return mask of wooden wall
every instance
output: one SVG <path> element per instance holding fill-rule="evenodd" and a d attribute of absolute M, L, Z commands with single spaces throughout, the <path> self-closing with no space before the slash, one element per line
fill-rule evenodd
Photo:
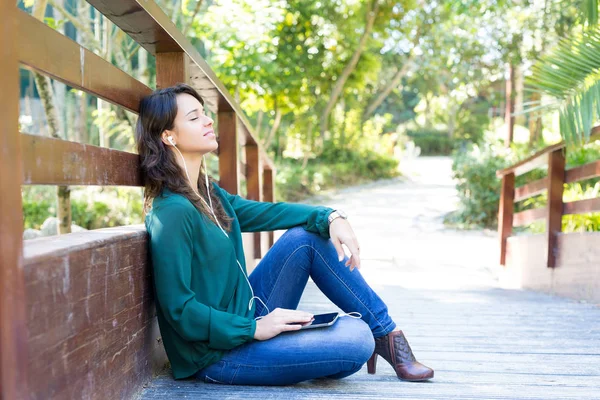
<path fill-rule="evenodd" d="M 147 254 L 147 233 L 142 225 L 105 229 L 26 241 L 24 247 L 24 273 L 26 285 L 28 342 L 28 353 L 29 399 L 116 399 L 129 398 L 150 381 L 154 373 L 165 366 L 166 359 L 157 324 Z"/>
<path fill-rule="evenodd" d="M 501 272 L 501 280 L 504 286 L 527 288 L 571 298 L 600 304 L 600 232 L 557 234 L 556 264 L 555 268 L 547 268 L 546 261 L 547 244 L 545 235 L 512 236 L 508 238 L 507 247 L 506 265 Z"/>

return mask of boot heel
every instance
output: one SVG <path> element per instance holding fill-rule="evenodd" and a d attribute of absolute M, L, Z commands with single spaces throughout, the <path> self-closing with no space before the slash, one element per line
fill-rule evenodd
<path fill-rule="evenodd" d="M 368 374 L 374 374 L 376 373 L 376 369 L 377 359 L 378 354 L 374 352 L 370 359 L 367 362 L 367 366 Z"/>

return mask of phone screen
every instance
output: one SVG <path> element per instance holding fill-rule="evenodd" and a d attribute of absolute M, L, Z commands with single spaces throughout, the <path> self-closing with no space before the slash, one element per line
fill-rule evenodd
<path fill-rule="evenodd" d="M 314 315 L 314 319 L 310 322 L 302 324 L 302 329 L 314 328 L 320 326 L 326 326 L 330 324 L 337 319 L 339 313 L 334 312 L 332 313 L 320 314 Z"/>

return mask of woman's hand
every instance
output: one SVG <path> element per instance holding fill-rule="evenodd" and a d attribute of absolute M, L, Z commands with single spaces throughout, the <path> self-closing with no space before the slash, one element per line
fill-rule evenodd
<path fill-rule="evenodd" d="M 278 335 L 283 332 L 290 331 L 296 331 L 300 329 L 303 323 L 310 322 L 313 318 L 313 314 L 306 312 L 295 310 L 277 308 L 256 322 L 256 330 L 254 335 L 254 339 L 259 340 L 268 340 Z"/>
<path fill-rule="evenodd" d="M 337 251 L 339 260 L 342 261 L 345 255 L 342 245 L 343 244 L 347 246 L 351 253 L 351 257 L 346 261 L 345 265 L 350 267 L 351 272 L 355 268 L 360 268 L 360 248 L 355 235 L 348 221 L 342 218 L 335 218 L 329 226 L 329 231 L 331 239 Z"/>

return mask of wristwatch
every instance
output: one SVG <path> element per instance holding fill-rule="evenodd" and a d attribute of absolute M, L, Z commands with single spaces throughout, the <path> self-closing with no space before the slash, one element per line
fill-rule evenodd
<path fill-rule="evenodd" d="M 329 226 L 336 218 L 341 218 L 346 219 L 348 218 L 347 214 L 343 211 L 338 209 L 339 210 L 334 210 L 333 212 L 329 214 L 328 218 L 328 222 Z"/>

